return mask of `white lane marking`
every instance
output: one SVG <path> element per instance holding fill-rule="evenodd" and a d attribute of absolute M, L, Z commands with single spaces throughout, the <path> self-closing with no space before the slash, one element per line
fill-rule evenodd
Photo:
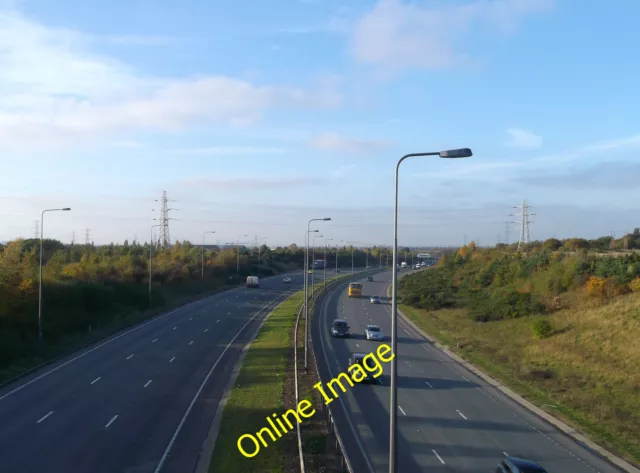
<path fill-rule="evenodd" d="M 193 320 L 193 317 L 190 317 L 189 320 Z"/>
<path fill-rule="evenodd" d="M 402 414 L 406 416 L 406 414 L 404 410 L 403 410 L 401 406 L 398 406 L 398 408 L 402 413 Z"/>
<path fill-rule="evenodd" d="M 131 359 L 134 355 L 135 354 L 132 354 L 130 355 L 126 358 L 127 360 Z"/>
<path fill-rule="evenodd" d="M 106 345 L 111 343 L 131 333 L 139 330 L 147 325 L 162 319 L 193 305 L 206 301 L 210 298 L 206 298 L 186 304 L 162 315 L 156 317 L 116 336 L 94 347 L 42 374 L 8 392 L 0 397 L 1 400 L 21 390 L 30 385 L 70 364 L 79 359 L 101 348 Z"/>
<path fill-rule="evenodd" d="M 159 340 L 158 339 L 158 338 L 155 339 L 151 342 L 154 343 Z"/>
<path fill-rule="evenodd" d="M 110 421 L 106 424 L 105 428 L 109 428 L 118 417 L 118 415 L 114 415 Z"/>
<path fill-rule="evenodd" d="M 410 368 L 411 366 L 408 361 L 405 361 L 406 365 L 407 364 Z"/>
<path fill-rule="evenodd" d="M 504 454 L 502 455 L 509 456 L 508 453 L 504 452 L 501 452 Z"/>
<path fill-rule="evenodd" d="M 217 305 L 216 303 L 215 307 L 219 307 L 218 303 Z"/>
<path fill-rule="evenodd" d="M 151 385 L 152 380 L 149 380 L 144 386 L 145 389 L 150 383 Z"/>
<path fill-rule="evenodd" d="M 284 297 L 277 298 L 267 304 L 253 315 L 240 329 L 226 346 L 223 351 L 209 371 L 198 389 L 174 433 L 157 466 L 154 473 L 159 473 L 163 466 L 171 449 L 196 401 L 222 358 L 231 345 L 232 345 L 242 332 L 254 319 L 262 311 L 273 304 L 274 309 L 279 303 L 291 296 L 294 292 L 284 293 Z"/>
<path fill-rule="evenodd" d="M 177 328 L 177 326 L 175 326 L 174 325 L 173 330 L 176 330 Z"/>
<path fill-rule="evenodd" d="M 219 320 L 218 319 L 216 323 L 219 323 L 221 321 Z"/>
<path fill-rule="evenodd" d="M 55 412 L 54 411 L 50 411 L 50 412 L 37 421 L 37 423 L 41 423 L 42 422 L 46 419 L 51 415 Z"/>
<path fill-rule="evenodd" d="M 204 331 L 205 334 L 208 330 L 208 329 L 207 327 Z"/>
<path fill-rule="evenodd" d="M 175 359 L 175 357 L 172 357 L 169 361 L 170 363 L 174 361 Z"/>
<path fill-rule="evenodd" d="M 461 377 L 467 381 L 471 381 L 464 376 L 464 375 L 460 374 Z"/>
<path fill-rule="evenodd" d="M 355 344 L 357 345 L 355 346 L 359 348 L 359 344 Z"/>
<path fill-rule="evenodd" d="M 433 388 L 433 386 L 427 381 L 424 382 L 431 388 Z"/>
<path fill-rule="evenodd" d="M 102 377 L 97 377 L 97 378 L 93 380 L 90 384 L 92 385 L 99 381 L 101 378 Z"/>
<path fill-rule="evenodd" d="M 464 419 L 467 420 L 467 418 L 458 410 L 455 411 Z"/>
<path fill-rule="evenodd" d="M 195 342 L 191 341 L 190 340 L 189 345 L 191 345 Z"/>
<path fill-rule="evenodd" d="M 231 315 L 231 312 L 228 312 L 228 315 Z"/>
<path fill-rule="evenodd" d="M 432 449 L 433 452 L 438 459 L 442 464 L 445 464 L 444 460 L 442 459 L 436 451 Z"/>

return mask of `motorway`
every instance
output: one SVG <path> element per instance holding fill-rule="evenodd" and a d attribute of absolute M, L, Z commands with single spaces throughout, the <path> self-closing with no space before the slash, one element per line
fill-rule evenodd
<path fill-rule="evenodd" d="M 0 470 L 4 473 L 189 473 L 195 470 L 202 445 L 243 347 L 252 339 L 264 318 L 277 303 L 303 286 L 303 272 L 289 273 L 293 280 L 291 284 L 282 283 L 282 276 L 261 279 L 260 288 L 252 289 L 241 287 L 217 294 L 157 317 L 58 361 L 0 390 Z"/>
<path fill-rule="evenodd" d="M 398 338 L 398 471 L 403 473 L 426 472 L 493 472 L 503 455 L 522 456 L 539 462 L 551 472 L 591 473 L 596 472 L 608 473 L 621 471 L 599 456 L 586 449 L 472 373 L 434 346 L 399 317 Z M 323 384 L 346 370 L 350 353 L 374 351 L 380 343 L 363 339 L 366 324 L 378 324 L 390 345 L 391 319 L 391 304 L 385 293 L 391 281 L 391 271 L 375 274 L 373 283 L 363 280 L 362 298 L 347 298 L 346 283 L 339 283 L 320 299 L 312 323 L 313 348 Z M 350 388 L 330 405 L 355 473 L 388 472 L 389 421 L 389 382 L 390 364 L 386 363 L 383 374 L 374 385 L 363 384 Z M 352 339 L 332 338 L 329 332 L 330 323 L 337 318 L 346 319 L 351 327 Z M 379 295 L 383 300 L 382 304 L 370 304 L 370 295 Z"/>

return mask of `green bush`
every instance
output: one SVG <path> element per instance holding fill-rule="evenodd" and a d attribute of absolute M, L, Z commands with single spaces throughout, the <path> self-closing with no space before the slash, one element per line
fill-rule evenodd
<path fill-rule="evenodd" d="M 538 339 L 543 339 L 547 338 L 553 334 L 553 328 L 549 320 L 545 318 L 537 318 L 531 323 L 531 327 L 534 337 Z"/>

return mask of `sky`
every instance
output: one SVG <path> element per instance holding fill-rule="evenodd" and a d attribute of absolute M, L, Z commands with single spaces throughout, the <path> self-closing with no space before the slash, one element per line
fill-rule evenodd
<path fill-rule="evenodd" d="M 262 241 L 271 246 L 304 243 L 308 219 L 329 217 L 333 220 L 313 225 L 316 244 L 392 245 L 395 165 L 404 154 L 471 147 L 471 159 L 416 157 L 404 161 L 399 170 L 399 245 L 460 245 L 474 239 L 483 246 L 518 239 L 523 201 L 529 206 L 531 239 L 596 237 L 640 227 L 640 129 L 636 115 L 640 96 L 639 28 L 640 2 L 621 0 L 608 3 L 571 0 L 223 0 L 112 0 L 104 3 L 79 0 L 0 0 L 0 241 L 32 237 L 43 209 L 71 207 L 71 211 L 45 213 L 44 236 L 68 242 L 96 242 L 148 241 L 165 190 L 170 201 L 170 239 L 214 243 Z"/>

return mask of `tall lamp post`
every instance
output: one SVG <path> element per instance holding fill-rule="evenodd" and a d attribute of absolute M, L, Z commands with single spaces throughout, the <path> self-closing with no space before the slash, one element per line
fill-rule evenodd
<path fill-rule="evenodd" d="M 352 275 L 354 272 L 354 248 L 353 244 L 357 243 L 359 242 L 351 242 L 348 241 L 344 242 L 350 244 L 351 248 L 352 269 Z"/>
<path fill-rule="evenodd" d="M 204 250 L 205 238 L 205 234 L 213 234 L 216 232 L 214 231 L 205 231 L 204 233 L 203 231 L 202 246 L 202 251 L 201 278 L 203 281 L 204 277 L 204 256 L 205 248 Z"/>
<path fill-rule="evenodd" d="M 248 235 L 239 235 L 237 241 L 237 274 L 239 277 L 240 258 L 239 260 L 240 253 L 239 255 L 240 245 L 240 240 L 241 236 L 243 237 L 247 237 Z"/>
<path fill-rule="evenodd" d="M 306 236 L 305 271 L 304 278 L 304 286 L 305 292 L 304 297 L 305 319 L 305 373 L 308 373 L 308 347 L 309 331 L 308 308 L 308 279 L 309 247 L 309 233 L 311 233 L 310 224 L 315 221 L 329 221 L 332 219 L 328 217 L 326 218 L 320 218 L 310 219 L 308 222 Z M 318 230 L 313 231 L 318 233 Z"/>
<path fill-rule="evenodd" d="M 149 261 L 149 283 L 148 292 L 149 308 L 151 308 L 152 286 L 152 259 L 153 237 L 153 228 L 163 226 L 163 224 L 151 225 L 150 236 Z"/>
<path fill-rule="evenodd" d="M 61 211 L 70 211 L 72 208 L 61 208 L 57 209 L 47 209 L 43 210 L 41 214 L 40 235 L 40 241 L 39 284 L 39 292 L 38 315 L 38 332 L 39 342 L 42 342 L 43 338 L 42 315 L 42 304 L 43 282 L 43 237 L 44 215 L 46 212 Z"/>
<path fill-rule="evenodd" d="M 323 287 L 327 288 L 326 287 L 326 277 L 327 257 L 327 243 L 328 241 L 332 241 L 334 239 L 328 238 L 330 239 L 325 239 L 325 243 L 324 260 L 323 282 Z"/>
<path fill-rule="evenodd" d="M 400 164 L 406 159 L 411 157 L 432 156 L 438 156 L 441 158 L 467 158 L 472 156 L 472 151 L 468 148 L 449 150 L 437 152 L 421 153 L 414 153 L 405 155 L 397 162 L 395 170 L 394 222 L 393 260 L 392 275 L 392 310 L 391 331 L 392 351 L 393 357 L 391 361 L 390 406 L 390 420 L 389 473 L 397 473 L 397 412 L 398 408 L 397 399 L 397 363 L 398 359 L 397 350 L 397 279 L 398 251 L 398 177 Z"/>
<path fill-rule="evenodd" d="M 312 281 L 311 288 L 312 286 L 311 294 L 311 298 L 313 299 L 314 298 L 315 286 L 315 265 L 313 268 L 311 277 Z M 321 238 L 324 236 L 322 235 L 317 235 L 313 237 L 312 255 L 312 259 L 311 260 L 313 265 L 315 262 L 315 248 L 316 244 L 315 242 L 316 238 Z"/>

